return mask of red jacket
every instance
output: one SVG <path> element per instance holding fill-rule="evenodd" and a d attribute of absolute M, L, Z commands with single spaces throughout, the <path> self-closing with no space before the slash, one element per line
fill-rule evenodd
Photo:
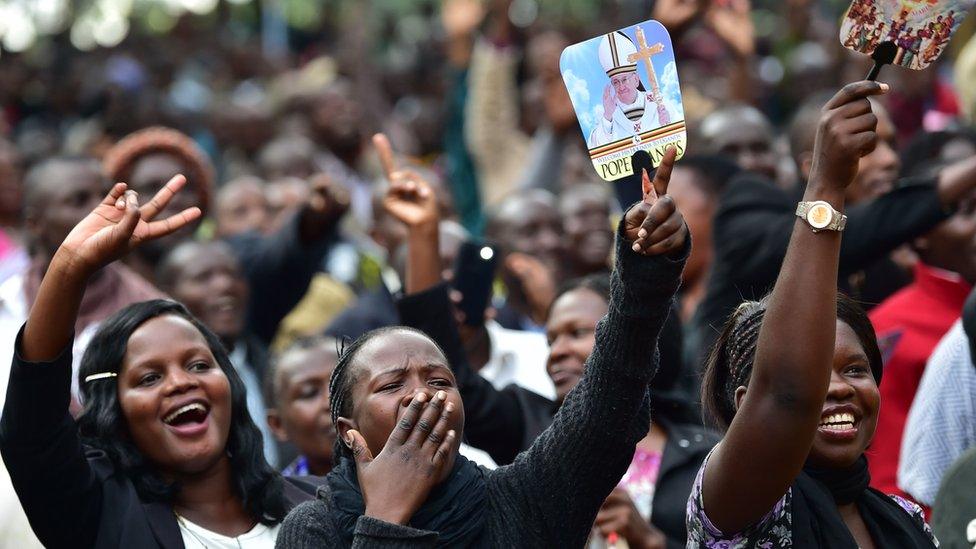
<path fill-rule="evenodd" d="M 884 371 L 880 387 L 881 405 L 876 433 L 867 453 L 872 486 L 886 493 L 910 497 L 897 488 L 897 472 L 903 431 L 909 411 L 929 357 L 942 337 L 960 316 L 963 305 L 972 286 L 953 273 L 936 269 L 919 263 L 916 268 L 914 282 L 893 295 L 870 312 L 870 318 L 876 331 L 884 360 Z"/>

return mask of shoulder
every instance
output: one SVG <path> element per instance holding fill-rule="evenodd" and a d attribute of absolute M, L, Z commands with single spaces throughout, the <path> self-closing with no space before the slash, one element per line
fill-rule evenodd
<path fill-rule="evenodd" d="M 739 532 L 731 533 L 722 532 L 710 521 L 704 508 L 702 493 L 703 474 L 711 451 L 701 465 L 691 491 L 686 510 L 686 522 L 689 546 L 718 547 L 733 549 L 742 549 L 754 547 L 787 547 L 792 545 L 792 505 L 793 487 L 789 488 L 782 498 L 772 507 L 768 513 L 752 526 Z"/>
<path fill-rule="evenodd" d="M 921 527 L 926 536 L 938 547 L 938 543 L 929 524 L 925 520 L 924 512 L 919 505 L 907 499 L 897 495 L 892 494 L 887 496 L 889 497 L 910 516 L 912 520 L 917 526 Z"/>
<path fill-rule="evenodd" d="M 331 515 L 327 501 L 320 498 L 302 503 L 292 509 L 282 522 L 278 537 L 277 547 L 330 547 L 334 545 L 337 533 L 333 519 Z"/>
<path fill-rule="evenodd" d="M 719 214 L 742 209 L 750 209 L 759 208 L 763 209 L 788 210 L 793 201 L 789 194 L 778 187 L 769 179 L 753 173 L 743 173 L 732 178 L 720 199 Z"/>

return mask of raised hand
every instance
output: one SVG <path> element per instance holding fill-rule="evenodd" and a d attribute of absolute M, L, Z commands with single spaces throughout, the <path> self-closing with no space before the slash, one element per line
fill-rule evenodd
<path fill-rule="evenodd" d="M 608 84 L 605 88 L 603 95 L 604 117 L 607 121 L 612 121 L 613 114 L 616 108 L 616 99 L 612 85 Z"/>
<path fill-rule="evenodd" d="M 638 549 L 657 549 L 666 547 L 666 536 L 659 530 L 650 524 L 640 515 L 629 495 L 626 491 L 616 487 L 606 499 L 597 516 L 594 525 L 604 538 L 610 538 L 614 533 L 627 541 L 629 546 Z"/>
<path fill-rule="evenodd" d="M 728 5 L 712 4 L 705 15 L 705 23 L 730 47 L 736 55 L 743 58 L 751 56 L 755 51 L 755 29 L 750 13 L 751 9 L 750 0 L 729 0 Z"/>
<path fill-rule="evenodd" d="M 854 179 L 857 173 L 860 158 L 870 153 L 876 147 L 878 139 L 876 131 L 878 118 L 873 114 L 869 96 L 885 94 L 888 89 L 887 84 L 870 81 L 862 81 L 849 84 L 836 93 L 823 108 L 817 132 L 810 178 L 811 183 L 819 184 L 841 189 L 846 188 Z"/>
<path fill-rule="evenodd" d="M 372 138 L 390 186 L 387 194 L 383 201 L 384 208 L 391 215 L 411 228 L 426 226 L 435 228 L 439 220 L 439 215 L 436 196 L 429 184 L 417 173 L 408 169 L 397 169 L 392 148 L 388 139 L 384 134 L 377 134 Z"/>
<path fill-rule="evenodd" d="M 505 268 L 517 277 L 529 304 L 532 309 L 534 318 L 544 321 L 550 306 L 556 295 L 557 291 L 554 275 L 542 261 L 528 254 L 513 252 L 508 255 L 505 260 Z"/>
<path fill-rule="evenodd" d="M 473 32 L 484 19 L 486 12 L 481 0 L 447 0 L 442 4 L 441 15 L 442 24 L 448 37 L 466 36 Z"/>
<path fill-rule="evenodd" d="M 644 199 L 626 211 L 624 222 L 625 237 L 633 243 L 632 247 L 633 251 L 648 256 L 659 255 L 681 249 L 687 238 L 688 230 L 681 213 L 677 210 L 673 201 L 666 193 L 677 154 L 677 149 L 672 146 L 667 149 L 656 171 L 653 183 L 644 170 L 642 181 Z"/>
<path fill-rule="evenodd" d="M 116 183 L 103 201 L 71 231 L 61 245 L 55 257 L 55 261 L 65 261 L 69 267 L 87 276 L 124 255 L 139 244 L 171 234 L 196 220 L 201 214 L 201 210 L 195 206 L 165 219 L 154 221 L 155 217 L 165 208 L 172 198 L 187 183 L 184 176 L 176 175 L 146 204 L 140 207 L 137 194 L 128 189 L 125 183 Z"/>
<path fill-rule="evenodd" d="M 350 193 L 344 186 L 326 174 L 316 174 L 309 180 L 310 192 L 302 213 L 301 224 L 301 231 L 303 238 L 307 241 L 318 240 L 345 215 L 350 206 Z"/>
<path fill-rule="evenodd" d="M 689 25 L 700 15 L 708 0 L 657 0 L 654 5 L 652 19 L 659 21 L 670 33 L 674 34 L 683 30 Z"/>
<path fill-rule="evenodd" d="M 381 452 L 374 459 L 361 433 L 354 430 L 347 431 L 346 439 L 354 454 L 358 478 L 368 516 L 396 524 L 406 524 L 427 498 L 430 491 L 442 476 L 454 449 L 456 432 L 448 429 L 450 415 L 454 412 L 454 402 L 446 402 L 446 393 L 439 390 L 429 402 L 427 393 L 417 393 L 398 422 Z"/>

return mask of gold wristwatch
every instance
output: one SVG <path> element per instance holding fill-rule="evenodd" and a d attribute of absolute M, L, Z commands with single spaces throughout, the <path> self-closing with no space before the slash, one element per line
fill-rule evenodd
<path fill-rule="evenodd" d="M 827 201 L 810 201 L 808 202 L 799 202 L 796 211 L 796 215 L 808 223 L 812 229 L 814 233 L 822 231 L 835 231 L 839 232 L 843 231 L 846 225 L 847 217 L 836 210 Z"/>

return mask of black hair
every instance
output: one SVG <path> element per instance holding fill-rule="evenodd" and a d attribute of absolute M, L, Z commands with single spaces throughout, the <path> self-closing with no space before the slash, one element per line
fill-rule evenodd
<path fill-rule="evenodd" d="M 902 150 L 900 156 L 902 168 L 900 173 L 904 176 L 911 176 L 924 175 L 935 165 L 942 165 L 941 156 L 943 149 L 953 141 L 962 140 L 976 146 L 976 131 L 969 128 L 959 128 L 933 132 L 920 132 L 913 136 Z"/>
<path fill-rule="evenodd" d="M 586 289 L 595 293 L 609 304 L 611 291 L 610 280 L 608 273 L 595 273 L 567 281 L 561 284 L 552 302 L 553 304 L 561 297 L 565 294 L 578 289 Z M 552 305 L 550 304 L 550 312 Z"/>
<path fill-rule="evenodd" d="M 376 338 L 396 332 L 405 332 L 418 334 L 429 340 L 438 350 L 442 355 L 447 356 L 439 345 L 422 331 L 406 326 L 391 326 L 371 330 L 340 350 L 339 359 L 332 373 L 329 386 L 330 403 L 332 420 L 338 434 L 338 417 L 351 417 L 353 409 L 351 394 L 358 377 L 352 370 L 352 366 L 359 351 L 368 343 Z M 353 458 L 352 452 L 337 435 L 333 455 L 334 464 L 338 465 L 342 458 Z"/>
<path fill-rule="evenodd" d="M 54 178 L 54 171 L 60 168 L 77 166 L 89 169 L 100 177 L 105 185 L 105 191 L 108 192 L 108 181 L 105 177 L 100 162 L 93 157 L 82 155 L 58 155 L 44 159 L 33 166 L 24 174 L 23 185 L 24 190 L 23 205 L 25 213 L 38 209 L 44 209 L 43 196 L 47 189 L 60 184 L 60 176 Z M 44 182 L 55 179 L 46 186 Z"/>
<path fill-rule="evenodd" d="M 735 415 L 735 393 L 738 387 L 748 385 L 750 379 L 762 322 L 769 300 L 768 296 L 759 301 L 744 301 L 729 317 L 706 362 L 701 395 L 705 421 L 724 431 L 728 429 Z M 837 319 L 848 325 L 856 335 L 868 359 L 871 370 L 876 382 L 880 384 L 883 364 L 881 354 L 874 329 L 864 309 L 849 297 L 837 293 Z"/>
<path fill-rule="evenodd" d="M 695 185 L 706 194 L 714 198 L 719 197 L 724 191 L 730 181 L 743 170 L 737 164 L 725 156 L 710 154 L 684 156 L 677 167 L 693 170 L 698 175 Z"/>
<path fill-rule="evenodd" d="M 201 323 L 180 303 L 160 299 L 131 304 L 103 322 L 89 344 L 81 362 L 79 377 L 83 380 L 89 375 L 108 372 L 120 374 L 130 336 L 145 322 L 164 315 L 173 315 L 189 321 L 202 335 L 229 383 L 231 395 L 231 422 L 226 447 L 230 459 L 235 488 L 246 510 L 263 524 L 279 523 L 287 513 L 282 478 L 264 459 L 262 435 L 247 410 L 245 386 L 232 365 L 227 352 L 216 335 Z M 171 503 L 179 489 L 178 484 L 165 481 L 133 443 L 119 401 L 116 377 L 82 382 L 81 391 L 84 407 L 77 423 L 84 444 L 105 452 L 114 465 L 131 480 L 142 500 Z"/>

